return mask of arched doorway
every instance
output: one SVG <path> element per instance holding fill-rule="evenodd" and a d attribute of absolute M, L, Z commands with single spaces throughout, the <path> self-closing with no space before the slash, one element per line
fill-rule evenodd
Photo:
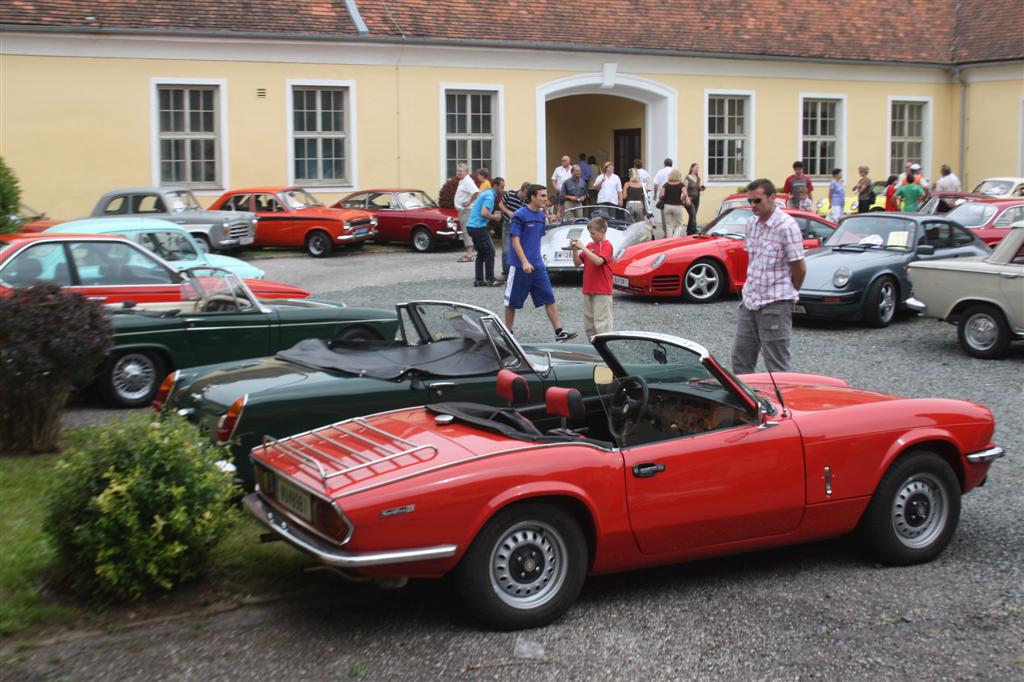
<path fill-rule="evenodd" d="M 639 138 L 640 154 L 648 169 L 660 167 L 664 157 L 676 158 L 678 141 L 677 94 L 675 90 L 648 79 L 618 74 L 607 65 L 602 73 L 581 74 L 552 81 L 537 87 L 536 106 L 537 144 L 536 153 L 538 178 L 545 183 L 563 153 L 568 153 L 575 162 L 577 153 L 585 152 L 599 157 L 598 147 L 607 147 L 607 159 L 615 161 L 617 139 L 620 153 L 632 147 L 634 135 Z M 588 145 L 592 148 L 560 148 L 549 144 L 549 124 L 559 146 Z M 580 125 L 567 124 L 578 106 Z"/>

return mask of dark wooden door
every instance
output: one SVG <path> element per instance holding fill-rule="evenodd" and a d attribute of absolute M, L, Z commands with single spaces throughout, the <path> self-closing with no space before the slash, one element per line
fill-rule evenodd
<path fill-rule="evenodd" d="M 629 169 L 632 165 L 634 159 L 641 158 L 641 129 L 619 129 L 614 131 L 614 161 L 616 172 L 619 176 L 624 186 L 629 178 Z"/>

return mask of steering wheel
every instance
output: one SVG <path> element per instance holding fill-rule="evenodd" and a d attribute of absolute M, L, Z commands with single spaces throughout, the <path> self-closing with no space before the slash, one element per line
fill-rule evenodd
<path fill-rule="evenodd" d="M 611 434 L 620 442 L 630 435 L 645 413 L 649 397 L 649 389 L 647 383 L 641 376 L 632 375 L 619 379 L 619 384 L 610 400 L 608 414 L 608 424 Z"/>
<path fill-rule="evenodd" d="M 589 223 L 589 219 L 585 218 L 577 218 L 572 220 L 571 224 L 578 225 L 587 224 Z"/>
<path fill-rule="evenodd" d="M 205 297 L 196 303 L 195 312 L 231 312 L 240 310 L 239 300 L 232 296 L 215 294 Z"/>

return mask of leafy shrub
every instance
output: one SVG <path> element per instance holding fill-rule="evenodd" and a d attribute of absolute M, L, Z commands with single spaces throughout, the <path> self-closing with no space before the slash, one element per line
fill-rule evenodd
<path fill-rule="evenodd" d="M 460 180 L 456 177 L 452 177 L 447 180 L 441 188 L 439 194 L 438 204 L 440 208 L 455 209 L 454 199 Z"/>
<path fill-rule="evenodd" d="M 19 183 L 13 172 L 0 156 L 0 233 L 17 231 L 20 223 L 17 217 L 20 207 L 20 190 Z"/>
<path fill-rule="evenodd" d="M 52 284 L 36 284 L 29 288 L 16 290 L 10 296 L 0 297 L 0 450 L 15 453 L 51 452 L 56 449 L 62 411 L 74 382 L 87 381 L 112 346 L 110 321 L 102 306 Z"/>
<path fill-rule="evenodd" d="M 52 537 L 71 589 L 78 594 L 94 599 L 124 601 L 169 588 L 198 576 L 208 554 L 238 514 L 231 502 L 237 492 L 231 474 L 218 469 L 216 462 L 230 457 L 224 448 L 211 446 L 195 427 L 177 415 L 138 414 L 116 426 L 92 427 L 80 447 L 68 452 L 57 464 L 47 498 L 47 533 Z"/>

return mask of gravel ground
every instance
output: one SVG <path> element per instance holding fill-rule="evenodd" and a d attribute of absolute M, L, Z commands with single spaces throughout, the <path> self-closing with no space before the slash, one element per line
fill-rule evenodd
<path fill-rule="evenodd" d="M 1009 360 L 973 360 L 958 350 L 953 326 L 904 316 L 887 329 L 875 330 L 852 325 L 797 324 L 793 346 L 795 369 L 843 377 L 855 386 L 914 396 L 944 396 L 984 402 L 997 416 L 996 439 L 1010 455 L 994 465 L 988 483 L 965 497 L 960 527 L 947 552 L 928 565 L 886 569 L 867 560 L 849 539 L 590 579 L 570 613 L 550 627 L 516 634 L 479 631 L 461 617 L 446 582 L 419 582 L 395 593 L 345 584 L 325 574 L 310 574 L 317 598 L 299 597 L 137 625 L 112 633 L 55 633 L 6 669 L 6 679 L 235 679 L 254 676 L 281 679 L 420 679 L 442 677 L 489 680 L 527 675 L 533 679 L 839 679 L 1024 679 L 1024 463 L 1024 346 L 1016 345 Z M 321 261 L 298 256 L 259 259 L 269 276 L 310 288 L 317 296 L 361 306 L 382 306 L 419 297 L 458 300 L 500 310 L 502 290 L 472 288 L 472 265 L 456 263 L 457 250 L 420 255 L 399 248 L 370 246 L 361 254 L 346 253 Z M 707 306 L 652 302 L 615 296 L 615 328 L 662 331 L 694 339 L 727 360 L 735 322 L 735 298 Z M 555 282 L 566 328 L 581 329 L 581 296 L 577 281 Z M 516 332 L 524 341 L 545 341 L 552 335 L 542 310 L 520 312 Z M 80 406 L 71 411 L 70 423 L 111 418 L 111 412 Z"/>

